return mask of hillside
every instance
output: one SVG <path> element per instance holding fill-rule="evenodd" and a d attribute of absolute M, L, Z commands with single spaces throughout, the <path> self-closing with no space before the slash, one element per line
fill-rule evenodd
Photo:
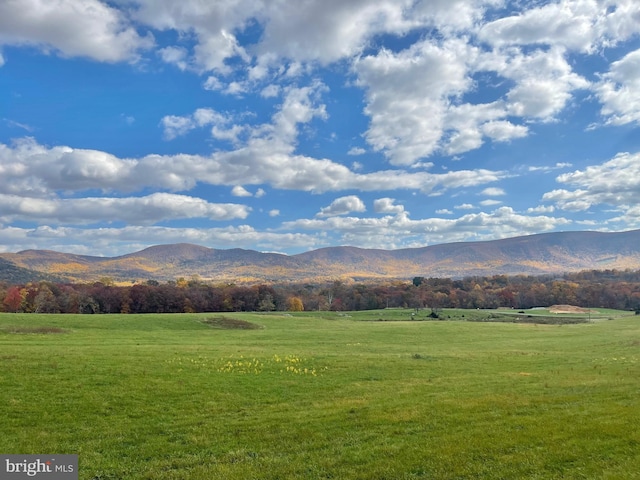
<path fill-rule="evenodd" d="M 352 279 L 358 281 L 380 279 L 407 279 L 416 276 L 447 277 L 458 278 L 471 275 L 520 274 L 550 274 L 593 269 L 640 269 L 640 230 L 614 233 L 588 232 L 568 232 L 548 233 L 490 241 L 443 244 L 420 248 L 391 250 L 367 249 L 352 247 L 328 247 L 291 256 L 240 249 L 219 250 L 190 244 L 159 245 L 118 257 L 106 258 L 47 251 L 29 250 L 16 253 L 0 254 L 0 279 L 3 271 L 19 268 L 23 279 L 26 271 L 31 271 L 34 279 L 41 278 L 43 274 L 66 278 L 71 281 L 94 281 L 103 277 L 125 282 L 153 279 L 163 281 L 196 275 L 205 280 L 242 283 L 249 282 L 310 281 L 337 279 Z"/>

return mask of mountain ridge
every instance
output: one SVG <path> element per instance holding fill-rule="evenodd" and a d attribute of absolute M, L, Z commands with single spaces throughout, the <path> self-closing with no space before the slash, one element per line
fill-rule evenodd
<path fill-rule="evenodd" d="M 482 276 L 498 274 L 517 275 L 557 274 L 588 269 L 640 269 L 640 229 L 621 232 L 601 232 L 589 231 L 544 233 L 493 240 L 449 243 L 420 247 L 391 250 L 362 248 L 351 246 L 326 247 L 293 255 L 266 253 L 238 248 L 228 249 L 216 249 L 188 243 L 157 245 L 116 257 L 105 257 L 82 255 L 45 250 L 25 250 L 20 252 L 0 254 L 0 268 L 16 267 L 33 271 L 35 275 L 53 275 L 72 281 L 96 281 L 107 276 L 119 282 L 132 282 L 152 279 L 165 281 L 183 277 L 197 276 L 204 280 L 224 282 L 269 282 L 312 281 L 337 279 L 358 281 L 392 279 L 405 279 L 420 276 L 459 278 L 472 275 Z"/>

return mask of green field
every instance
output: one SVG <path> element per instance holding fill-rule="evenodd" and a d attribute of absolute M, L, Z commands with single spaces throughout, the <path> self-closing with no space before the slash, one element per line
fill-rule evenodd
<path fill-rule="evenodd" d="M 565 325 L 511 322 L 507 316 L 518 312 L 443 310 L 440 321 L 422 321 L 428 312 L 420 311 L 413 321 L 409 309 L 351 313 L 131 315 L 0 315 L 0 453 L 78 453 L 81 479 L 368 479 L 609 479 L 640 478 L 640 317 L 621 312 L 594 313 L 589 323 Z M 525 314 L 547 316 L 548 312 L 532 311 Z"/>

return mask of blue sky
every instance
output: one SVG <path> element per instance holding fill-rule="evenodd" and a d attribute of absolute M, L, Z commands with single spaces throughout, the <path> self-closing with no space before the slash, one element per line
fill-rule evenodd
<path fill-rule="evenodd" d="M 570 230 L 624 231 L 640 227 L 640 2 L 629 0 L 502 1 L 498 0 L 310 0 L 303 2 L 255 0 L 0 0 L 0 251 L 11 252 L 34 248 L 113 257 L 158 244 L 186 242 L 222 249 L 236 247 L 291 254 L 334 245 L 392 249 Z"/>

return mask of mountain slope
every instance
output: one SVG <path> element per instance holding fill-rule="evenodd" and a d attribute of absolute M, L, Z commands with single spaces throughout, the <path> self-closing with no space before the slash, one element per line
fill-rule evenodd
<path fill-rule="evenodd" d="M 220 250 L 189 244 L 160 245 L 118 257 L 108 258 L 76 255 L 65 253 L 32 250 L 0 255 L 0 271 L 11 266 L 64 277 L 74 281 L 94 281 L 102 277 L 109 277 L 119 281 L 134 281 L 152 279 L 165 281 L 183 277 L 188 278 L 196 275 L 206 280 L 233 282 L 307 281 L 337 279 L 371 280 L 376 279 L 407 279 L 416 276 L 449 277 L 457 278 L 470 275 L 519 274 L 551 274 L 590 269 L 640 269 L 640 230 L 615 233 L 587 232 L 567 232 L 549 233 L 489 241 L 444 244 L 418 248 L 394 250 L 365 249 L 354 247 L 329 247 L 290 256 L 239 249 Z"/>

